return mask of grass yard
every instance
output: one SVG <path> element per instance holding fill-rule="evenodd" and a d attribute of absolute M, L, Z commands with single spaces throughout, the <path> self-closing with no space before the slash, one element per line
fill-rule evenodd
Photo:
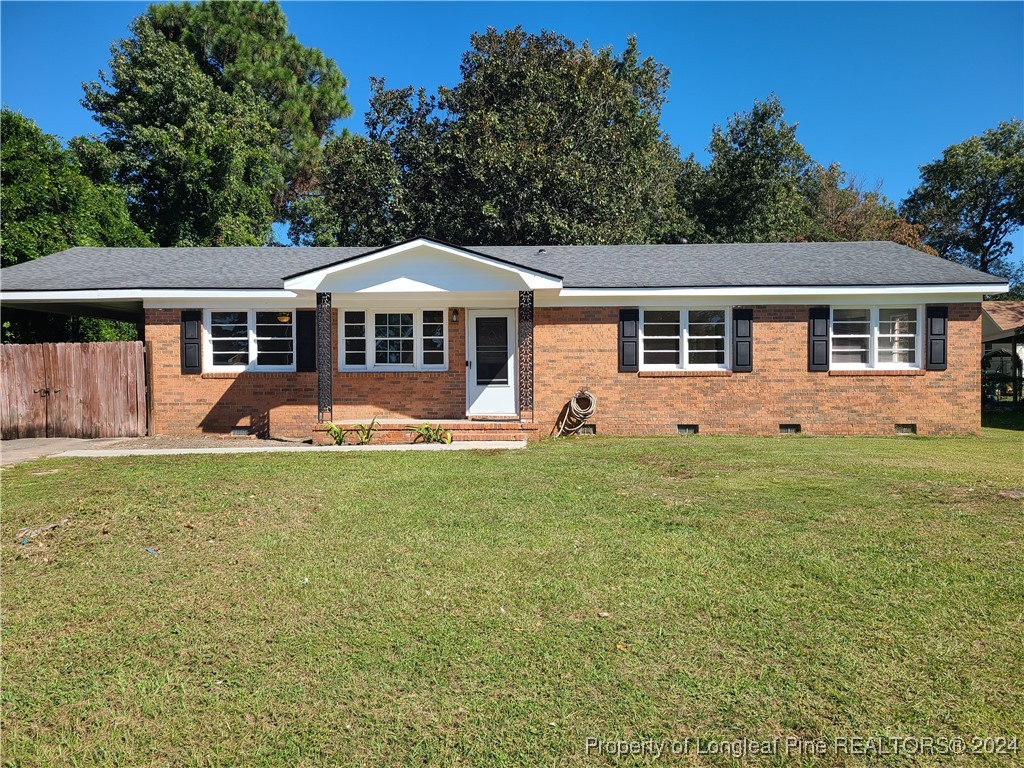
<path fill-rule="evenodd" d="M 868 736 L 1017 737 L 1024 756 L 1024 499 L 1000 492 L 1024 488 L 1024 430 L 987 429 L 980 439 L 767 438 L 583 439 L 541 444 L 519 452 L 205 456 L 41 461 L 3 470 L 3 764 L 88 766 L 557 765 L 664 763 L 648 755 L 618 759 L 586 752 L 586 738 L 658 740 Z M 872 765 L 1009 764 L 1012 757 L 887 756 Z M 15 542 L 17 529 L 66 517 L 70 523 L 26 546 Z M 675 764 L 731 764 L 729 756 L 689 752 Z M 860 765 L 866 761 L 830 751 L 807 765 Z M 760 765 L 794 762 L 779 755 L 747 760 Z"/>

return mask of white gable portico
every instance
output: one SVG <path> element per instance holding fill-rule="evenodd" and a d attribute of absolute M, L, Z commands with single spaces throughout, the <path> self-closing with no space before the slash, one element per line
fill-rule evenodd
<path fill-rule="evenodd" d="M 561 277 L 456 246 L 422 237 L 284 278 L 283 287 L 299 296 L 316 294 L 317 327 L 338 327 L 338 367 L 343 371 L 442 371 L 448 369 L 451 342 L 450 325 L 459 321 L 464 327 L 467 402 L 466 413 L 472 416 L 516 416 L 525 407 L 532 408 L 532 348 L 534 293 L 557 297 L 562 287 Z M 330 333 L 317 333 L 319 418 L 330 419 L 333 400 L 333 376 L 323 372 L 331 369 Z M 332 323 L 332 309 L 337 310 L 337 323 Z"/>
<path fill-rule="evenodd" d="M 330 293 L 338 298 L 371 294 L 384 301 L 390 296 L 422 295 L 433 301 L 445 301 L 439 294 L 459 294 L 458 301 L 464 304 L 468 299 L 491 300 L 512 297 L 520 291 L 551 291 L 556 294 L 563 287 L 560 276 L 529 269 L 463 248 L 423 238 L 418 238 L 351 259 L 285 278 L 283 288 L 297 292 Z"/>

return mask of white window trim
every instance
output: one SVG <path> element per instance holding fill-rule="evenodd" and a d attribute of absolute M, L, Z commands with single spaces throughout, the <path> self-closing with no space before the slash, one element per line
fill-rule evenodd
<path fill-rule="evenodd" d="M 241 309 L 235 308 L 214 308 L 204 309 L 203 320 L 203 370 L 211 372 L 292 372 L 296 370 L 297 349 L 296 344 L 297 309 L 293 308 L 278 307 L 278 308 Z M 258 352 L 256 342 L 256 311 L 261 312 L 289 312 L 292 316 L 292 353 L 293 361 L 290 366 L 260 366 L 256 363 Z M 247 319 L 247 336 L 249 351 L 249 365 L 214 365 L 213 358 L 212 314 L 217 312 L 246 313 Z"/>
<path fill-rule="evenodd" d="M 375 371 L 380 372 L 413 372 L 417 371 L 436 372 L 448 371 L 449 365 L 449 308 L 429 306 L 412 308 L 384 308 L 340 306 L 338 310 L 338 371 L 343 372 Z M 375 324 L 373 314 L 378 313 L 413 313 L 414 339 L 414 365 L 380 364 L 375 362 Z M 345 312 L 364 312 L 364 336 L 366 352 L 366 364 L 362 366 L 345 365 L 345 353 L 344 316 Z M 430 311 L 441 312 L 443 321 L 444 360 L 442 364 L 427 365 L 423 363 L 423 313 Z"/>
<path fill-rule="evenodd" d="M 639 371 L 675 371 L 679 370 L 702 371 L 731 370 L 732 306 L 694 306 L 692 307 L 649 307 L 640 309 L 639 347 Z M 689 330 L 689 314 L 691 310 L 696 311 L 719 310 L 724 311 L 725 316 L 724 351 L 724 364 L 689 364 L 688 359 L 690 335 Z M 680 313 L 680 357 L 678 365 L 658 364 L 649 365 L 644 363 L 646 311 L 671 311 Z"/>
<path fill-rule="evenodd" d="M 864 304 L 850 305 L 830 305 L 829 326 L 829 370 L 915 370 L 923 368 L 923 339 L 926 321 L 924 305 L 908 304 L 876 305 L 869 306 Z M 915 363 L 878 363 L 878 350 L 880 310 L 884 309 L 915 309 L 917 314 L 915 341 Z M 868 359 L 867 364 L 855 363 L 836 363 L 831 360 L 834 349 L 834 335 L 833 331 L 834 313 L 835 309 L 868 309 L 870 317 Z"/>

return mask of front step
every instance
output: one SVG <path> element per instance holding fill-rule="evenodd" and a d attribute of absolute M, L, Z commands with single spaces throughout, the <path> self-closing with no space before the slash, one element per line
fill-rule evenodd
<path fill-rule="evenodd" d="M 471 421 L 467 420 L 431 421 L 420 420 L 410 421 L 387 420 L 377 422 L 370 444 L 390 445 L 412 443 L 416 436 L 411 429 L 427 423 L 435 427 L 439 425 L 452 433 L 452 442 L 481 441 L 491 441 L 514 442 L 535 439 L 538 429 L 536 425 L 517 421 Z M 326 433 L 326 424 L 318 424 L 313 427 L 313 444 L 332 444 L 334 440 Z M 352 429 L 358 424 L 369 424 L 368 419 L 359 421 L 350 420 L 334 422 L 343 429 Z M 347 436 L 346 443 L 356 444 L 357 438 L 354 433 Z"/>

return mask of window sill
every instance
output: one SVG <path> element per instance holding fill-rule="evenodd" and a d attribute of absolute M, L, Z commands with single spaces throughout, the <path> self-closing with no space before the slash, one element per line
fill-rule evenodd
<path fill-rule="evenodd" d="M 342 374 L 355 375 L 399 375 L 422 374 L 442 374 L 448 372 L 448 368 L 381 368 L 372 369 L 362 368 L 339 368 L 337 372 Z"/>
<path fill-rule="evenodd" d="M 720 369 L 718 370 L 674 370 L 670 371 L 642 370 L 637 373 L 640 378 L 698 378 L 709 377 L 714 378 L 733 377 L 733 371 Z"/>
<path fill-rule="evenodd" d="M 880 376 L 884 377 L 891 376 L 921 376 L 925 375 L 925 370 L 921 369 L 846 369 L 836 370 L 829 370 L 829 376 L 849 377 Z"/>
<path fill-rule="evenodd" d="M 204 371 L 201 375 L 201 379 L 234 379 L 245 376 L 276 377 L 291 377 L 295 376 L 297 372 L 293 370 L 289 371 L 272 371 L 250 370 L 245 370 L 241 371 Z"/>

